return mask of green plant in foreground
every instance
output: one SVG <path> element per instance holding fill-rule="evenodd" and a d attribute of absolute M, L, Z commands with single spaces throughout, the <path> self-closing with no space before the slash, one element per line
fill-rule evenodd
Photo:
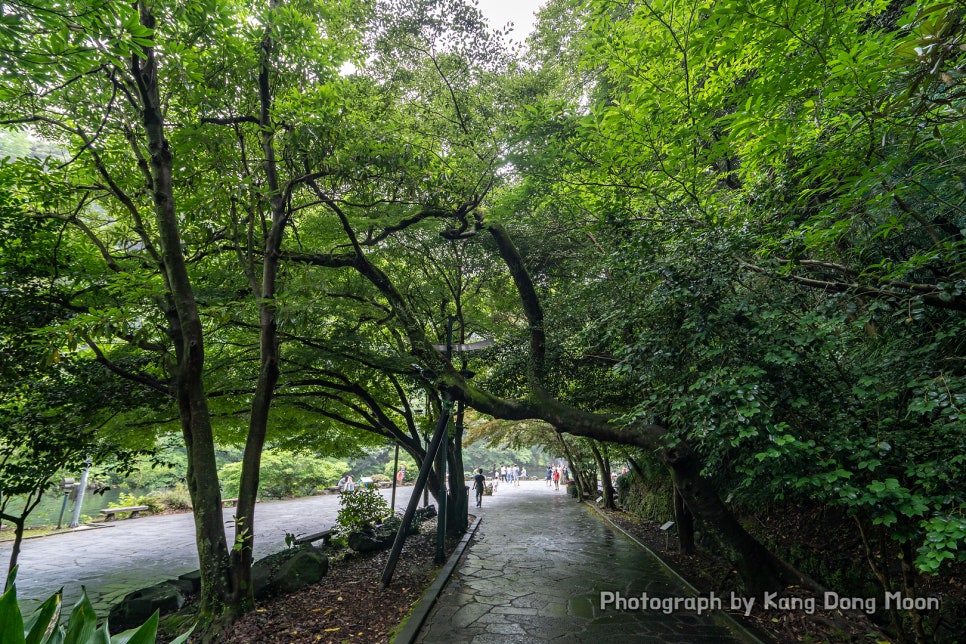
<path fill-rule="evenodd" d="M 97 616 L 84 590 L 65 624 L 58 624 L 62 607 L 62 597 L 60 591 L 51 596 L 24 621 L 17 601 L 15 583 L 17 567 L 11 570 L 6 586 L 6 590 L 0 598 L 0 644 L 155 644 L 157 637 L 159 615 L 157 611 L 141 626 L 113 636 L 109 634 L 107 620 L 97 629 Z M 169 644 L 183 644 L 191 634 L 190 630 L 174 640 Z"/>

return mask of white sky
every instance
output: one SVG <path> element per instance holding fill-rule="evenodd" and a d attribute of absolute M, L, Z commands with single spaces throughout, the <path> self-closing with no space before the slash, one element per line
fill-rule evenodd
<path fill-rule="evenodd" d="M 535 13 L 543 3 L 541 0 L 478 0 L 478 8 L 487 19 L 491 28 L 501 28 L 508 22 L 514 22 L 513 30 L 509 37 L 515 41 L 523 41 L 532 30 L 535 20 Z"/>

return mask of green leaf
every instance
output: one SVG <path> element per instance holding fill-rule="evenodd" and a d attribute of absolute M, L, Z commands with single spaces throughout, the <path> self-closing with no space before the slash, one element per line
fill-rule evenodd
<path fill-rule="evenodd" d="M 189 636 L 192 634 L 196 626 L 197 625 L 193 625 L 188 631 L 174 639 L 168 644 L 183 644 L 188 641 Z"/>
<path fill-rule="evenodd" d="M 97 619 L 96 614 L 90 602 L 86 593 L 86 589 L 82 588 L 82 595 L 79 601 L 75 605 L 70 615 L 64 640 L 64 644 L 86 644 L 94 635 Z"/>
<path fill-rule="evenodd" d="M 97 629 L 90 640 L 89 639 L 90 644 L 111 644 L 112 640 L 109 632 L 107 623 L 106 622 L 98 629 Z"/>
<path fill-rule="evenodd" d="M 0 635 L 4 644 L 21 644 L 25 641 L 24 636 L 24 626 L 22 617 L 17 600 L 15 585 L 9 585 L 7 589 L 0 598 Z"/>
<path fill-rule="evenodd" d="M 31 614 L 25 624 L 26 636 L 26 644 L 44 644 L 49 636 L 55 631 L 60 617 L 62 605 L 62 589 L 49 598 Z"/>
<path fill-rule="evenodd" d="M 112 640 L 112 644 L 154 644 L 156 639 L 159 620 L 159 612 L 155 611 L 148 620 L 139 627 L 135 629 L 130 629 L 114 636 Z"/>

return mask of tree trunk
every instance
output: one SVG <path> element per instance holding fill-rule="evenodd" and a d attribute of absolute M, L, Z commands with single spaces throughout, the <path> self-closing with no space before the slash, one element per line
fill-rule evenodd
<path fill-rule="evenodd" d="M 255 526 L 255 509 L 260 477 L 260 464 L 275 387 L 279 377 L 280 345 L 277 333 L 277 314 L 275 302 L 281 248 L 288 216 L 279 181 L 274 145 L 274 131 L 271 120 L 272 98 L 270 83 L 270 59 L 274 46 L 270 27 L 262 41 L 258 80 L 260 104 L 259 120 L 264 169 L 272 218 L 272 225 L 264 241 L 261 280 L 250 275 L 252 291 L 259 313 L 260 347 L 260 367 L 251 408 L 249 427 L 243 456 L 236 515 L 236 535 L 231 554 L 232 607 L 233 615 L 226 615 L 226 623 L 233 621 L 237 615 L 255 609 L 251 572 L 253 561 Z"/>
<path fill-rule="evenodd" d="M 615 509 L 614 496 L 615 498 L 614 490 L 610 478 L 610 473 L 607 463 L 602 454 L 600 448 L 592 441 L 588 441 L 597 465 L 599 473 L 600 471 L 603 502 L 604 509 Z"/>
<path fill-rule="evenodd" d="M 564 454 L 568 461 L 569 465 L 577 490 L 577 498 L 578 502 L 582 502 L 584 498 L 585 493 L 589 495 L 590 491 L 586 486 L 586 481 L 582 473 L 573 456 L 573 453 L 561 433 L 557 430 L 556 435 L 558 440 L 562 447 Z"/>
<path fill-rule="evenodd" d="M 688 508 L 677 486 L 673 486 L 673 497 L 675 520 L 678 530 L 679 552 L 689 555 L 696 553 L 694 538 L 694 524 L 693 515 Z"/>
<path fill-rule="evenodd" d="M 17 565 L 22 544 L 25 527 L 26 516 L 22 516 L 18 518 L 5 514 L 4 518 L 13 524 L 15 529 L 14 534 L 14 540 L 9 561 L 7 577 L 9 580 L 9 574 Z M 4 591 L 8 590 L 5 586 Z"/>
<path fill-rule="evenodd" d="M 167 318 L 176 353 L 175 393 L 188 460 L 187 483 L 193 506 L 202 585 L 198 619 L 204 628 L 215 618 L 222 614 L 231 596 L 228 564 L 229 556 L 222 519 L 222 507 L 207 399 L 203 383 L 204 355 L 203 329 L 183 253 L 172 183 L 172 158 L 164 130 L 164 113 L 158 85 L 158 67 L 153 47 L 144 47 L 140 53 L 143 57 L 131 54 L 130 69 L 142 107 L 142 124 L 150 155 L 151 189 L 160 242 L 163 273 L 168 294 Z M 153 30 L 156 21 L 146 3 L 139 4 L 141 24 Z"/>
<path fill-rule="evenodd" d="M 789 585 L 798 585 L 822 592 L 824 588 L 795 569 L 772 553 L 746 531 L 720 499 L 710 481 L 700 475 L 701 467 L 700 460 L 687 444 L 682 442 L 665 452 L 664 459 L 671 472 L 673 482 L 689 508 L 707 524 L 714 526 L 734 552 L 733 561 L 749 594 L 760 595 L 768 591 L 778 591 Z"/>
<path fill-rule="evenodd" d="M 449 484 L 450 496 L 448 501 L 447 530 L 450 535 L 464 534 L 468 526 L 468 493 L 466 485 L 462 452 L 463 422 L 465 407 L 462 402 L 458 402 L 456 408 L 455 432 L 449 452 Z"/>

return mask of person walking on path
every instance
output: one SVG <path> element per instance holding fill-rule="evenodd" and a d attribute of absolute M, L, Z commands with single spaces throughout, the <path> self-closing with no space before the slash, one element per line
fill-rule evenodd
<path fill-rule="evenodd" d="M 553 474 L 553 479 L 555 490 L 559 490 L 559 483 L 561 474 L 559 468 L 555 468 Z"/>
<path fill-rule="evenodd" d="M 479 468 L 474 476 L 474 486 L 476 494 L 476 507 L 481 507 L 482 499 L 485 487 L 485 477 L 483 474 L 483 469 Z"/>
<path fill-rule="evenodd" d="M 546 487 L 552 487 L 553 467 L 549 464 L 546 469 Z"/>
<path fill-rule="evenodd" d="M 519 486 L 519 482 L 520 470 L 518 466 L 515 463 L 512 468 L 512 475 L 513 485 Z"/>

